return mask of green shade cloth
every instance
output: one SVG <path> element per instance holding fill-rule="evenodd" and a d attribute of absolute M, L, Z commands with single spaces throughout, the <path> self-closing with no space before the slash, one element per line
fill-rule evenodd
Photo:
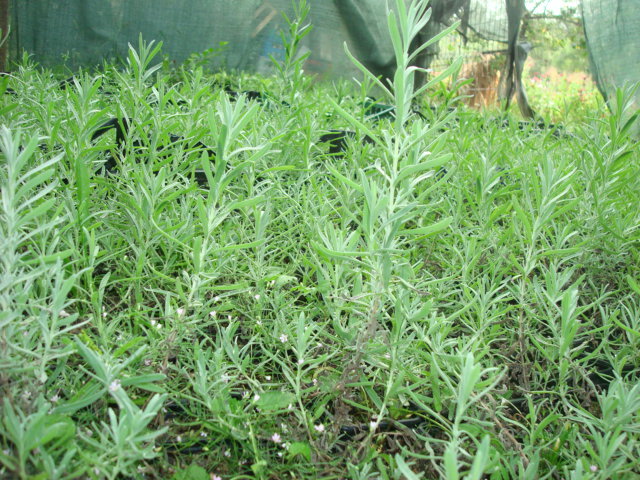
<path fill-rule="evenodd" d="M 99 64 L 105 59 L 126 57 L 129 43 L 137 47 L 139 34 L 147 41 L 163 41 L 163 53 L 175 62 L 182 62 L 192 54 L 218 48 L 222 42 L 228 42 L 223 51 L 211 58 L 212 66 L 267 73 L 271 68 L 270 54 L 281 59 L 284 53 L 278 31 L 287 26 L 280 12 L 284 12 L 291 18 L 293 11 L 290 0 L 191 0 L 184 2 L 169 0 L 31 0 L 13 2 L 12 20 L 15 27 L 12 42 L 13 54 L 17 55 L 23 50 L 32 54 L 37 62 L 50 67 L 64 63 L 71 68 Z M 385 75 L 393 71 L 393 52 L 387 28 L 387 0 L 316 0 L 309 2 L 311 9 L 309 20 L 313 25 L 312 33 L 302 42 L 302 52 L 311 51 L 311 56 L 305 67 L 308 72 L 332 76 L 352 76 L 358 72 L 344 53 L 343 42 L 347 43 L 354 54 L 376 73 Z"/>
<path fill-rule="evenodd" d="M 636 0 L 583 0 L 582 4 L 585 33 L 594 76 L 601 92 L 606 100 L 615 100 L 615 89 L 640 82 L 640 3 Z M 640 89 L 635 91 L 634 102 L 630 113 L 640 108 Z M 634 134 L 640 137 L 640 124 L 636 124 Z"/>
<path fill-rule="evenodd" d="M 140 33 L 146 41 L 163 41 L 163 53 L 178 64 L 192 55 L 214 49 L 218 54 L 210 56 L 212 67 L 251 71 L 266 74 L 273 70 L 269 55 L 281 60 L 284 53 L 279 33 L 286 25 L 281 12 L 292 18 L 294 13 L 291 0 L 24 0 L 12 2 L 12 58 L 18 58 L 22 51 L 28 51 L 39 64 L 50 67 L 63 64 L 72 69 L 126 57 L 129 43 L 137 47 Z M 352 53 L 375 74 L 391 78 L 394 71 L 394 56 L 387 25 L 388 9 L 395 8 L 394 0 L 308 0 L 311 10 L 308 20 L 313 26 L 311 34 L 302 41 L 301 53 L 310 51 L 311 55 L 305 66 L 305 71 L 331 77 L 353 77 L 361 74 L 345 56 L 343 44 L 347 43 Z M 422 42 L 435 35 L 458 18 L 462 20 L 462 30 L 470 28 L 483 38 L 507 42 L 507 18 L 505 0 L 430 0 L 433 16 L 421 37 Z M 425 58 L 422 63 L 427 66 L 433 58 Z M 223 41 L 226 45 L 223 50 L 218 49 Z"/>

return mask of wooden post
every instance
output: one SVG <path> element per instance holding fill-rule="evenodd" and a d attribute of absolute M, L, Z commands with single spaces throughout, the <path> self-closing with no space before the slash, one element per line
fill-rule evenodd
<path fill-rule="evenodd" d="M 0 72 L 6 72 L 7 63 L 8 43 L 9 43 L 7 34 L 9 30 L 9 0 L 0 0 L 0 26 L 2 38 L 6 40 L 0 47 Z"/>

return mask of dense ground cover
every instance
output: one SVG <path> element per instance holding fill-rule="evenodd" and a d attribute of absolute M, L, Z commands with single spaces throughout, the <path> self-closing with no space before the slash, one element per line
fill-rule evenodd
<path fill-rule="evenodd" d="M 553 122 L 568 123 L 579 123 L 586 118 L 595 118 L 599 115 L 606 116 L 608 112 L 593 80 L 589 74 L 580 72 L 564 73 L 551 68 L 538 75 L 527 75 L 527 93 L 531 102 L 535 107 L 537 112 L 545 118 Z"/>
<path fill-rule="evenodd" d="M 108 65 L 99 73 L 80 73 L 67 85 L 27 61 L 3 82 L 2 113 L 0 180 L 2 191 L 0 310 L 0 476 L 11 478 L 442 478 L 637 478 L 640 428 L 640 278 L 639 273 L 640 155 L 621 118 L 625 102 L 622 93 L 611 116 L 600 110 L 558 131 L 505 122 L 449 103 L 429 108 L 436 101 L 426 93 L 413 100 L 422 117 L 408 109 L 410 96 L 395 79 L 394 116 L 370 114 L 367 86 L 310 83 L 293 59 L 273 78 L 203 73 L 201 68 L 167 71 L 150 66 L 155 49 L 142 43 L 123 68 Z M 93 140 L 96 130 L 110 118 L 131 119 L 128 137 L 120 146 L 113 130 Z M 354 130 L 342 152 L 319 139 L 334 128 Z M 118 168 L 106 176 L 102 166 L 112 154 Z M 260 91 L 262 95 L 233 95 L 228 91 Z"/>

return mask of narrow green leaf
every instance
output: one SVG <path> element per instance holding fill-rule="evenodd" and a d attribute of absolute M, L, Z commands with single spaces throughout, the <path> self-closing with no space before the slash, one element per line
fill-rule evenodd
<path fill-rule="evenodd" d="M 40 438 L 38 440 L 37 446 L 42 446 L 47 445 L 50 450 L 55 450 L 73 438 L 74 438 L 76 430 L 74 422 L 69 418 L 63 415 L 58 414 L 46 416 L 45 427 Z"/>
<path fill-rule="evenodd" d="M 363 187 L 359 184 L 349 179 L 343 175 L 332 166 L 327 164 L 327 169 L 337 178 L 343 183 L 349 186 L 355 190 L 360 193 L 364 193 Z"/>
<path fill-rule="evenodd" d="M 343 259 L 348 259 L 352 260 L 356 257 L 360 256 L 364 256 L 368 254 L 367 252 L 355 251 L 337 251 L 324 247 L 320 245 L 317 242 L 313 241 L 311 243 L 314 249 L 326 257 L 331 257 Z"/>
<path fill-rule="evenodd" d="M 239 201 L 235 201 L 228 205 L 229 210 L 233 210 L 249 208 L 253 207 L 266 201 L 266 197 L 264 195 L 260 195 L 243 200 Z"/>
<path fill-rule="evenodd" d="M 224 247 L 220 247 L 213 250 L 216 253 L 224 251 L 228 251 L 239 250 L 249 248 L 254 248 L 260 246 L 265 243 L 265 240 L 258 240 L 260 241 L 255 241 L 247 243 L 230 245 Z"/>
<path fill-rule="evenodd" d="M 612 319 L 614 323 L 624 330 L 630 333 L 636 337 L 640 338 L 640 331 L 638 331 L 624 324 L 614 316 Z"/>
<path fill-rule="evenodd" d="M 626 278 L 627 282 L 632 290 L 637 294 L 640 295 L 640 285 L 631 275 L 627 275 Z"/>
<path fill-rule="evenodd" d="M 486 434 L 483 438 L 481 443 L 474 456 L 472 466 L 469 472 L 464 478 L 466 480 L 481 480 L 482 476 L 489 461 L 489 456 L 490 436 Z"/>
<path fill-rule="evenodd" d="M 408 480 L 419 480 L 422 476 L 422 474 L 419 475 L 412 471 L 409 466 L 405 461 L 400 454 L 396 454 L 394 458 L 399 472 L 402 473 L 403 477 Z"/>
<path fill-rule="evenodd" d="M 344 42 L 344 50 L 347 56 L 354 65 L 368 78 L 381 89 L 389 100 L 393 100 L 394 96 L 384 83 L 381 81 L 374 75 L 358 60 L 351 53 L 347 46 L 347 42 Z M 332 101 L 331 97 L 328 101 Z"/>
<path fill-rule="evenodd" d="M 291 404 L 295 402 L 295 396 L 292 392 L 276 391 L 267 391 L 259 394 L 259 399 L 255 402 L 255 406 L 260 409 L 266 411 L 284 410 Z"/>
<path fill-rule="evenodd" d="M 398 175 L 396 184 L 409 176 L 414 176 L 422 172 L 430 170 L 434 170 L 439 167 L 450 161 L 452 157 L 452 154 L 445 154 L 433 158 L 427 157 L 429 159 L 420 163 L 407 166 L 401 169 Z"/>
<path fill-rule="evenodd" d="M 457 448 L 455 440 L 448 444 L 443 457 L 446 475 L 447 480 L 459 480 L 457 454 Z"/>
<path fill-rule="evenodd" d="M 127 378 L 126 377 L 122 379 L 122 386 L 137 386 L 140 384 L 147 384 L 155 382 L 160 382 L 166 379 L 166 375 L 159 373 L 150 373 L 148 374 L 135 376 Z M 162 390 L 161 393 L 165 393 Z"/>
<path fill-rule="evenodd" d="M 114 351 L 113 356 L 115 359 L 121 356 L 129 350 L 135 347 L 140 344 L 148 341 L 148 338 L 139 336 L 135 337 Z"/>
<path fill-rule="evenodd" d="M 377 144 L 383 148 L 387 149 L 389 148 L 386 143 L 381 140 L 378 135 L 373 132 L 368 126 L 361 122 L 348 112 L 339 105 L 336 101 L 331 98 L 328 98 L 329 102 L 332 104 L 333 108 L 337 110 L 339 114 L 353 125 L 357 129 L 363 132 Z"/>
<path fill-rule="evenodd" d="M 413 229 L 402 230 L 398 233 L 405 235 L 419 235 L 421 239 L 427 237 L 441 232 L 449 227 L 453 220 L 453 217 L 447 217 L 438 222 L 429 226 L 421 227 Z"/>
<path fill-rule="evenodd" d="M 39 256 L 32 258 L 24 258 L 22 262 L 26 265 L 43 264 L 50 264 L 55 263 L 59 260 L 64 260 L 70 257 L 75 253 L 75 249 L 70 248 L 50 255 Z"/>
<path fill-rule="evenodd" d="M 56 198 L 51 198 L 44 201 L 36 207 L 32 208 L 28 212 L 21 216 L 18 222 L 16 222 L 18 226 L 22 226 L 27 224 L 36 218 L 43 216 L 47 211 L 51 209 L 56 202 Z"/>
<path fill-rule="evenodd" d="M 95 380 L 91 380 L 69 400 L 53 408 L 53 413 L 70 415 L 83 408 L 97 401 L 105 395 L 107 391 L 107 387 Z"/>
<path fill-rule="evenodd" d="M 191 254 L 194 270 L 197 274 L 201 271 L 202 251 L 202 240 L 203 242 L 202 236 L 193 236 L 192 245 L 192 256 Z"/>

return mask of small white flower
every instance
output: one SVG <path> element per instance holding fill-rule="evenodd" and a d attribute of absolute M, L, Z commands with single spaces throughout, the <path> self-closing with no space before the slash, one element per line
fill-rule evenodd
<path fill-rule="evenodd" d="M 274 443 L 278 443 L 278 444 L 282 442 L 281 436 L 277 433 L 274 433 L 271 438 L 271 439 Z"/>
<path fill-rule="evenodd" d="M 594 473 L 598 471 L 598 467 L 595 465 L 591 465 L 590 467 L 590 471 Z"/>
<path fill-rule="evenodd" d="M 318 382 L 318 381 L 315 377 L 312 381 L 313 385 L 316 386 L 317 386 Z"/>
<path fill-rule="evenodd" d="M 156 320 L 152 319 L 151 321 L 150 319 L 150 325 L 152 326 L 156 326 L 157 323 Z"/>
<path fill-rule="evenodd" d="M 106 318 L 107 317 L 107 313 L 105 312 L 103 312 L 102 315 L 103 318 Z"/>
<path fill-rule="evenodd" d="M 282 457 L 283 455 L 283 453 L 281 452 L 277 452 L 278 457 Z"/>
<path fill-rule="evenodd" d="M 200 435 L 201 437 L 205 438 L 209 435 L 205 432 L 201 432 Z"/>
<path fill-rule="evenodd" d="M 228 321 L 231 321 L 232 320 L 232 316 L 230 315 L 227 316 Z"/>
<path fill-rule="evenodd" d="M 325 431 L 325 428 L 323 424 L 317 424 L 319 425 L 314 425 L 314 429 L 318 432 L 321 433 Z"/>
<path fill-rule="evenodd" d="M 156 327 L 158 330 L 162 328 L 162 324 L 158 323 Z"/>
<path fill-rule="evenodd" d="M 267 375 L 266 377 L 265 375 L 265 379 L 268 381 L 270 381 L 272 377 L 269 375 Z"/>
<path fill-rule="evenodd" d="M 144 365 L 146 366 L 150 366 L 152 364 L 152 360 L 150 359 L 145 359 L 144 361 Z"/>
<path fill-rule="evenodd" d="M 183 316 L 185 312 L 185 309 L 183 308 L 178 308 L 176 311 L 176 312 L 179 316 Z"/>
<path fill-rule="evenodd" d="M 232 455 L 231 454 L 229 450 L 225 450 L 224 455 L 224 456 L 228 458 Z"/>
<path fill-rule="evenodd" d="M 177 437 L 176 435 L 176 440 L 178 443 L 182 442 L 182 438 L 179 434 Z"/>
<path fill-rule="evenodd" d="M 378 422 L 376 421 L 371 421 L 369 424 L 370 430 L 372 430 L 372 431 L 376 430 L 378 426 Z"/>
<path fill-rule="evenodd" d="M 51 398 L 51 400 L 50 398 L 51 403 L 57 403 L 59 400 L 59 396 L 58 394 L 54 394 Z"/>
<path fill-rule="evenodd" d="M 93 436 L 93 431 L 89 429 L 87 429 L 85 433 L 86 433 L 86 435 L 90 437 Z"/>
<path fill-rule="evenodd" d="M 260 299 L 260 295 L 258 294 L 257 294 L 254 296 L 255 300 L 259 300 Z"/>
<path fill-rule="evenodd" d="M 210 312 L 209 311 L 209 315 L 213 318 L 215 318 L 217 313 L 215 310 Z"/>
<path fill-rule="evenodd" d="M 260 400 L 260 395 L 256 394 L 254 396 L 254 402 L 256 402 Z"/>
<path fill-rule="evenodd" d="M 230 376 L 226 374 L 222 374 L 221 377 L 221 378 L 224 383 L 228 383 L 231 378 Z"/>
<path fill-rule="evenodd" d="M 62 318 L 67 318 L 71 315 L 64 309 L 59 312 L 59 316 Z"/>
<path fill-rule="evenodd" d="M 111 392 L 115 392 L 121 388 L 121 383 L 119 379 L 114 379 L 109 386 L 109 391 Z"/>
<path fill-rule="evenodd" d="M 289 404 L 287 408 L 288 410 L 292 410 L 293 409 L 293 405 L 291 404 Z"/>
<path fill-rule="evenodd" d="M 288 340 L 288 336 L 285 334 L 281 334 L 279 338 L 282 343 L 286 343 Z"/>
<path fill-rule="evenodd" d="M 263 323 L 262 322 L 259 318 L 256 322 L 257 325 L 262 326 Z"/>
<path fill-rule="evenodd" d="M 304 359 L 300 358 L 297 363 L 299 364 L 297 365 L 303 365 L 304 363 Z"/>
<path fill-rule="evenodd" d="M 217 302 L 221 299 L 220 298 L 219 296 L 215 296 L 213 300 L 215 301 L 213 302 Z"/>

